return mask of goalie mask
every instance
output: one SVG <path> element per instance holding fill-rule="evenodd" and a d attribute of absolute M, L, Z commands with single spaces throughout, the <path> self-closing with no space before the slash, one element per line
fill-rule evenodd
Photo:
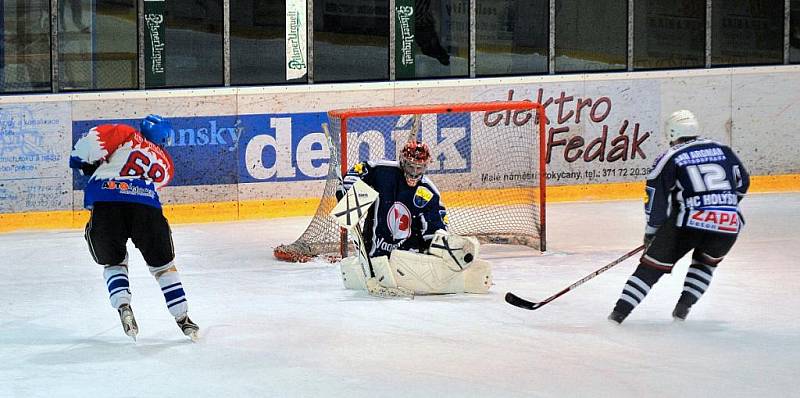
<path fill-rule="evenodd" d="M 406 143 L 402 150 L 399 162 L 400 166 L 403 171 L 408 186 L 413 187 L 417 184 L 427 170 L 427 166 L 431 157 L 430 150 L 427 144 L 413 140 Z"/>

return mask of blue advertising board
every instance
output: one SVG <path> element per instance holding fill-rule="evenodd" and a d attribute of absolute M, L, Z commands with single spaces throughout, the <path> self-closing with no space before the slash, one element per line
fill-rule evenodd
<path fill-rule="evenodd" d="M 233 116 L 170 117 L 175 132 L 166 147 L 173 158 L 176 171 L 170 186 L 209 185 L 266 182 L 287 182 L 326 179 L 329 165 L 329 152 L 327 139 L 322 132 L 321 125 L 328 122 L 326 112 L 309 113 L 240 115 Z M 433 174 L 445 172 L 468 172 L 471 168 L 471 133 L 469 114 L 451 115 L 446 120 L 438 118 L 437 126 L 421 138 L 431 146 L 434 162 L 430 169 Z M 349 127 L 351 138 L 366 134 L 383 136 L 383 153 L 373 153 L 378 150 L 363 144 L 357 149 L 359 160 L 373 158 L 396 159 L 397 139 L 406 139 L 397 135 L 397 131 L 410 130 L 410 120 L 395 116 L 353 120 Z M 125 123 L 137 128 L 141 119 L 118 119 L 73 121 L 72 142 L 76 141 L 95 125 L 111 123 Z M 74 172 L 73 189 L 83 189 L 87 178 Z"/>
<path fill-rule="evenodd" d="M 170 186 L 202 185 L 233 184 L 238 182 L 236 165 L 239 140 L 243 131 L 236 116 L 213 116 L 211 117 L 180 117 L 170 118 L 175 133 L 167 147 L 175 166 L 175 175 Z M 131 125 L 138 130 L 141 119 L 117 119 L 113 120 L 99 120 L 73 121 L 73 144 L 88 131 L 97 125 L 119 123 Z M 73 189 L 83 189 L 88 178 L 74 171 Z"/>

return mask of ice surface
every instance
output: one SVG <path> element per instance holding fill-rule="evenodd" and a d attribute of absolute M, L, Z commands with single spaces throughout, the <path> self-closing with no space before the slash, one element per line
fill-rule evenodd
<path fill-rule="evenodd" d="M 303 230 L 308 218 L 174 226 L 174 241 L 192 318 L 201 326 L 202 340 L 194 344 L 180 333 L 140 255 L 130 246 L 133 305 L 141 331 L 136 343 L 122 333 L 116 311 L 109 306 L 100 266 L 93 264 L 80 230 L 0 234 L 0 397 L 551 397 L 799 397 L 800 355 L 800 270 L 796 252 L 800 246 L 800 194 L 771 194 L 749 196 L 743 204 L 747 225 L 739 241 L 716 273 L 710 289 L 683 324 L 673 322 L 670 315 L 689 263 L 680 261 L 673 276 L 665 276 L 621 327 L 605 320 L 635 264 L 635 259 L 621 264 L 535 312 L 509 306 L 502 299 L 507 290 L 536 301 L 545 298 L 640 244 L 644 219 L 639 201 L 553 204 L 548 207 L 549 250 L 544 256 L 525 248 L 485 245 L 482 253 L 494 263 L 495 286 L 489 295 L 420 297 L 412 300 L 377 299 L 341 288 L 337 267 L 324 262 L 291 265 L 273 260 L 272 247 L 291 241 Z"/>

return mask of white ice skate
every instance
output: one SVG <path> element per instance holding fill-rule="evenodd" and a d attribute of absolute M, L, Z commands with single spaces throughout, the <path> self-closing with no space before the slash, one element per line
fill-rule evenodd
<path fill-rule="evenodd" d="M 138 326 L 135 319 L 132 309 L 129 304 L 122 304 L 118 309 L 119 314 L 123 329 L 125 334 L 132 338 L 135 342 L 138 332 Z"/>
<path fill-rule="evenodd" d="M 184 334 L 190 338 L 193 342 L 197 342 L 199 339 L 199 328 L 186 314 L 181 317 L 176 319 L 177 324 L 181 329 Z"/>

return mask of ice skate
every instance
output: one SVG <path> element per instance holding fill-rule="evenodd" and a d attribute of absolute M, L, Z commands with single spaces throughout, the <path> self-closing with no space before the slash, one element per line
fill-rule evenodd
<path fill-rule="evenodd" d="M 685 321 L 691 307 L 685 304 L 679 302 L 674 309 L 674 310 L 672 314 L 674 320 L 679 321 Z"/>
<path fill-rule="evenodd" d="M 618 325 L 622 323 L 628 315 L 627 313 L 624 313 L 620 311 L 615 310 L 608 316 L 608 320 Z"/>
<path fill-rule="evenodd" d="M 135 319 L 132 309 L 129 304 L 122 304 L 118 309 L 119 314 L 123 329 L 125 334 L 132 338 L 135 342 L 138 332 L 138 326 Z"/>
<path fill-rule="evenodd" d="M 198 341 L 199 337 L 199 328 L 186 314 L 181 317 L 176 319 L 177 324 L 181 329 L 184 334 L 190 338 L 194 342 Z"/>

